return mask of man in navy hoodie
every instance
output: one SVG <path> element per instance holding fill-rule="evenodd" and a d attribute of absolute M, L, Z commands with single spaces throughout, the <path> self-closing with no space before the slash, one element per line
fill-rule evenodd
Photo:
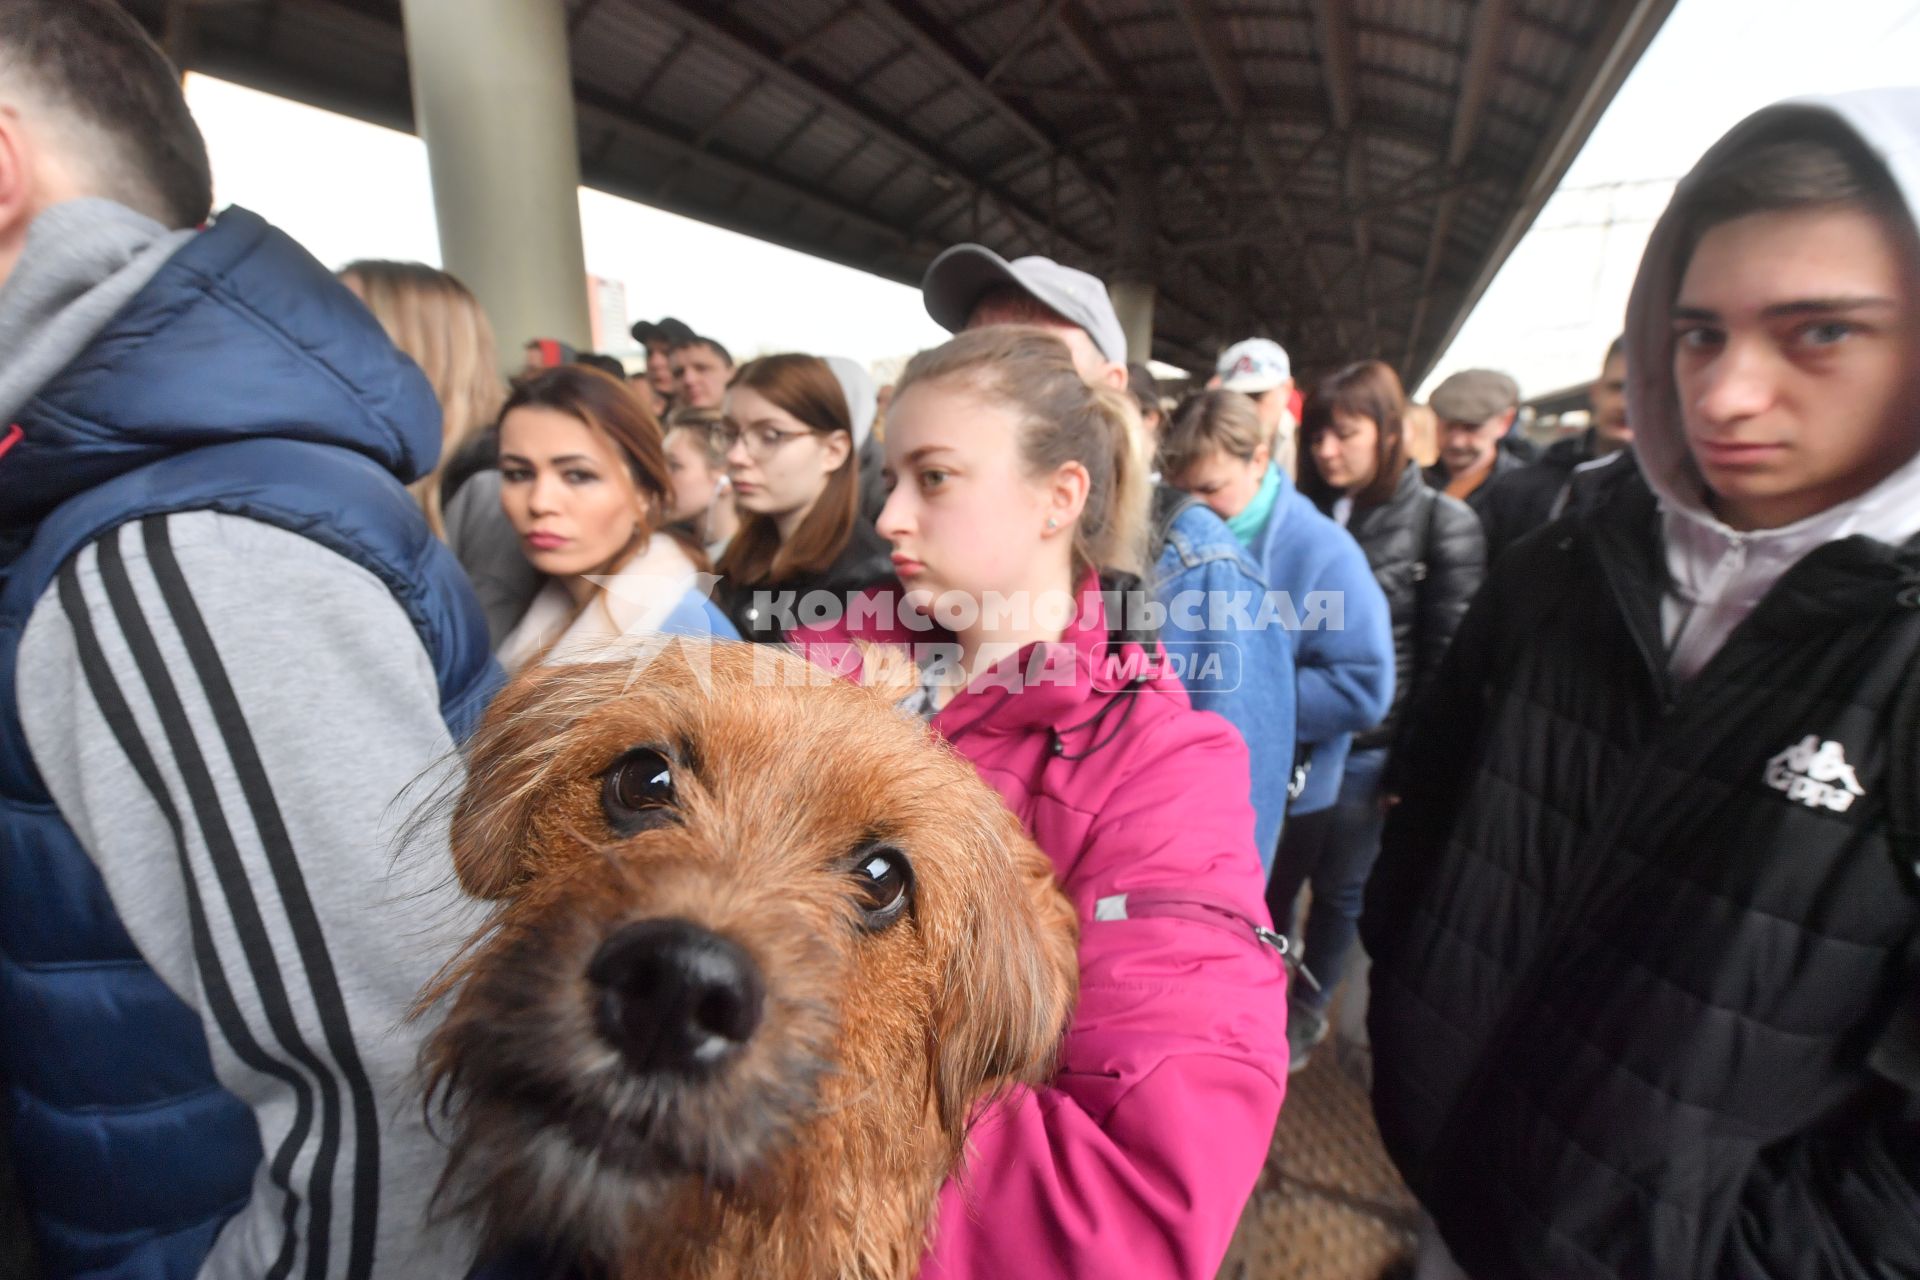
<path fill-rule="evenodd" d="M 409 784 L 445 760 L 497 679 L 472 593 L 402 486 L 434 465 L 441 417 L 429 385 L 355 298 L 287 237 L 238 208 L 210 220 L 209 162 L 171 66 L 127 15 L 107 0 L 10 0 L 0 11 L 0 1068 L 14 1161 L 47 1276 L 427 1277 L 459 1274 L 468 1250 L 423 1217 L 441 1160 L 408 1085 L 421 1027 L 400 1025 L 412 997 L 463 931 L 455 906 L 442 900 L 444 827 L 428 822 L 421 848 L 394 860 L 394 824 Z"/>

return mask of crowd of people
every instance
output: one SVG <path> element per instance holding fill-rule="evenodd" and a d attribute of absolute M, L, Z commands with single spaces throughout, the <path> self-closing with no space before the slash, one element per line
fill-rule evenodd
<path fill-rule="evenodd" d="M 976 1123 L 965 1182 L 942 1197 L 923 1275 L 1212 1277 L 1267 1157 L 1288 1082 L 1329 1035 L 1334 999 L 1366 999 L 1377 1125 L 1423 1212 L 1415 1274 L 1426 1280 L 1920 1275 L 1920 166 L 1911 142 L 1920 93 L 1893 90 L 1776 105 L 1739 124 L 1686 177 L 1651 237 L 1621 336 L 1602 357 L 1585 430 L 1536 451 L 1507 373 L 1456 371 L 1416 407 L 1393 366 L 1371 358 L 1301 376 L 1272 339 L 1237 341 L 1179 397 L 1129 356 L 1104 282 L 1065 263 L 957 244 L 928 266 L 923 305 L 952 336 L 887 381 L 832 353 L 733 354 L 676 318 L 635 324 L 633 366 L 540 337 L 503 378 L 489 316 L 453 275 L 418 263 L 357 261 L 334 273 L 247 210 L 214 211 L 206 151 L 165 56 L 108 0 L 23 0 L 0 8 L 0 1052 L 6 1149 L 45 1276 L 459 1276 L 485 1258 L 428 1204 L 442 1158 L 418 1094 L 416 997 L 474 924 L 446 870 L 446 816 L 417 808 L 405 857 L 392 854 L 410 799 L 458 778 L 460 745 L 505 677 L 664 638 L 787 646 L 856 681 L 876 646 L 903 646 L 916 676 L 900 703 L 973 764 L 1048 856 L 1081 921 L 1079 1003 L 1051 1082 L 1000 1098 Z"/>

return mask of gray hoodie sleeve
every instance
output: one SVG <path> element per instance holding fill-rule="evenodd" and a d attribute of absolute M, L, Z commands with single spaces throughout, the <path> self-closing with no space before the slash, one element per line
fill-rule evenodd
<path fill-rule="evenodd" d="M 423 1024 L 402 1022 L 413 997 L 474 923 L 451 881 L 443 822 L 397 851 L 395 833 L 453 760 L 429 656 L 400 607 L 376 577 L 307 538 L 244 518 L 199 511 L 123 525 L 75 555 L 36 606 L 20 645 L 21 719 L 36 767 L 103 878 L 124 926 L 158 974 L 201 1017 L 217 1075 L 255 1113 L 265 1154 L 249 1204 L 222 1229 L 203 1276 L 439 1277 L 462 1273 L 466 1243 L 424 1224 L 442 1153 L 426 1132 L 412 1073 Z"/>

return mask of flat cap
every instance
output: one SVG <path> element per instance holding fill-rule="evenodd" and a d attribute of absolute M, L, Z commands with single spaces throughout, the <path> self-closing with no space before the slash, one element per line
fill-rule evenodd
<path fill-rule="evenodd" d="M 1514 379 L 1500 371 L 1473 369 L 1455 373 L 1444 380 L 1429 396 L 1428 404 L 1442 422 L 1480 423 L 1516 407 L 1519 401 L 1519 388 Z"/>

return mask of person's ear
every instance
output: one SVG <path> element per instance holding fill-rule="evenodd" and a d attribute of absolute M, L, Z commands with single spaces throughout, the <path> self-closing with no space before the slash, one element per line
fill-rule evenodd
<path fill-rule="evenodd" d="M 1504 412 L 1500 420 L 1500 434 L 1504 435 L 1510 432 L 1517 417 L 1518 407 L 1516 406 Z"/>
<path fill-rule="evenodd" d="M 838 470 L 846 460 L 852 451 L 852 442 L 849 433 L 837 430 L 823 434 L 822 459 L 824 473 L 830 474 Z"/>
<path fill-rule="evenodd" d="M 1250 460 L 1250 465 L 1263 476 L 1272 458 L 1272 450 L 1269 442 L 1263 441 L 1256 448 Z"/>
<path fill-rule="evenodd" d="M 1059 531 L 1070 527 L 1079 517 L 1084 509 L 1090 488 L 1090 474 L 1084 464 L 1076 460 L 1063 463 L 1055 470 L 1046 495 L 1045 510 L 1048 531 Z"/>
<path fill-rule="evenodd" d="M 24 248 L 28 228 L 43 206 L 43 197 L 33 141 L 17 110 L 13 106 L 0 105 L 0 283 L 9 276 Z"/>
<path fill-rule="evenodd" d="M 1103 382 L 1109 387 L 1124 392 L 1129 390 L 1129 375 L 1125 364 L 1109 362 L 1104 367 L 1101 377 Z"/>

